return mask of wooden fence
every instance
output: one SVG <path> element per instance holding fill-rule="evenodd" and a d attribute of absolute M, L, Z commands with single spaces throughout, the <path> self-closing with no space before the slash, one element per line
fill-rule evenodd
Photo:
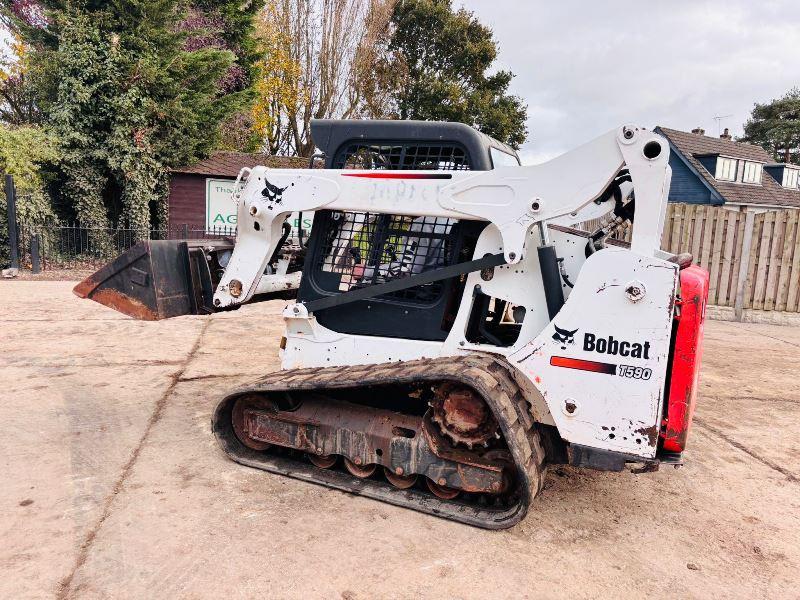
<path fill-rule="evenodd" d="M 709 305 L 734 307 L 737 318 L 741 319 L 743 309 L 800 312 L 800 210 L 781 210 L 758 213 L 737 211 L 703 205 L 669 204 L 662 240 L 662 249 L 673 253 L 688 252 L 710 273 Z M 630 240 L 630 229 L 624 238 Z M 589 229 L 595 224 L 586 222 Z"/>

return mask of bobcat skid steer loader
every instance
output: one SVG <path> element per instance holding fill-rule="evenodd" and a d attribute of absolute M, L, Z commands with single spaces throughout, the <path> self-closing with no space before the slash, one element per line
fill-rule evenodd
<path fill-rule="evenodd" d="M 425 170 L 402 169 L 411 146 L 371 143 L 360 151 L 364 162 L 383 155 L 384 169 L 273 170 L 261 167 L 242 173 L 238 188 L 238 229 L 235 249 L 212 288 L 190 284 L 209 311 L 231 309 L 256 298 L 266 265 L 281 242 L 284 220 L 295 211 L 314 211 L 298 298 L 284 309 L 285 333 L 280 342 L 282 368 L 228 394 L 215 409 L 211 427 L 225 453 L 242 464 L 486 528 L 508 528 L 523 518 L 543 483 L 547 463 L 619 471 L 629 466 L 641 472 L 681 464 L 697 390 L 708 276 L 688 255 L 674 256 L 659 249 L 670 181 L 667 141 L 646 129 L 625 125 L 543 165 L 502 166 L 481 170 L 453 170 L 454 163 L 475 161 L 492 142 L 478 134 L 455 145 L 459 156 L 428 153 Z M 438 139 L 417 123 L 415 155 Z M 631 244 L 610 239 L 614 231 L 633 223 Z M 605 225 L 590 233 L 570 226 L 603 217 Z"/>

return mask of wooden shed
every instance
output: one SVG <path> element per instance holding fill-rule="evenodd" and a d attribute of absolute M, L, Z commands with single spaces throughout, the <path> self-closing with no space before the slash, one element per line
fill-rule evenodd
<path fill-rule="evenodd" d="M 273 168 L 304 168 L 308 166 L 308 158 L 275 156 L 234 152 L 216 152 L 208 158 L 193 165 L 174 169 L 171 173 L 169 201 L 169 226 L 173 231 L 185 226 L 192 230 L 203 230 L 210 231 L 216 228 L 235 228 L 235 213 L 230 209 L 233 205 L 230 196 L 235 179 L 242 168 L 263 165 Z"/>

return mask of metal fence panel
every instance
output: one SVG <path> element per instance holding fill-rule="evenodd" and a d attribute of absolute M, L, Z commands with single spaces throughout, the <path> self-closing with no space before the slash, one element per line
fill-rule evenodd
<path fill-rule="evenodd" d="M 161 240 L 200 239 L 217 239 L 236 236 L 236 227 L 216 227 L 210 230 L 203 226 L 182 225 L 171 228 L 149 230 L 143 237 L 140 231 L 125 227 L 115 227 L 105 228 L 84 226 L 78 223 L 61 224 L 30 225 L 21 223 L 19 229 L 19 242 L 20 260 L 23 266 L 31 266 L 31 243 L 34 236 L 38 234 L 43 269 L 93 269 L 98 267 L 121 254 L 143 239 Z"/>

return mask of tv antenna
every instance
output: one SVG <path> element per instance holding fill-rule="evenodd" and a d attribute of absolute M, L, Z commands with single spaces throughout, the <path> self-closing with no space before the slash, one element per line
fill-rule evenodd
<path fill-rule="evenodd" d="M 727 114 L 729 115 L 717 115 L 713 117 L 713 120 L 715 120 L 717 124 L 718 128 L 718 136 L 721 135 L 721 124 L 722 120 L 729 118 L 733 116 L 732 114 Z"/>

